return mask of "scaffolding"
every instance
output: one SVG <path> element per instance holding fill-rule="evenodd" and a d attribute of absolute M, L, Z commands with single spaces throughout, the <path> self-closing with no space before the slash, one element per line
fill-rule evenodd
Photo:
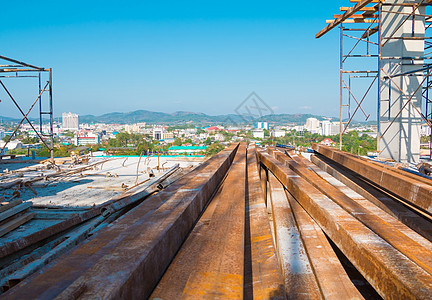
<path fill-rule="evenodd" d="M 39 67 L 0 55 L 0 83 L 1 87 L 6 93 L 8 97 L 21 114 L 22 118 L 0 151 L 0 155 L 3 152 L 8 144 L 17 133 L 22 124 L 26 121 L 34 131 L 39 139 L 50 152 L 51 159 L 53 162 L 53 146 L 54 142 L 53 123 L 53 108 L 52 85 L 52 68 L 47 68 Z M 9 79 L 19 79 L 22 78 L 36 78 L 37 80 L 38 95 L 26 112 L 24 112 L 17 100 L 6 86 L 5 81 Z M 28 117 L 30 113 L 38 103 L 39 109 L 39 128 L 38 130 Z M 48 118 L 48 126 L 43 126 Z"/>
<path fill-rule="evenodd" d="M 340 121 L 339 146 L 342 150 L 342 136 L 347 130 L 355 115 L 360 111 L 367 121 L 370 116 L 363 108 L 364 101 L 373 94 L 378 95 L 377 108 L 377 139 L 378 155 L 383 150 L 379 149 L 380 141 L 392 125 L 401 115 L 404 109 L 410 108 L 417 113 L 429 128 L 430 140 L 429 144 L 430 154 L 432 159 L 432 96 L 429 92 L 432 86 L 432 65 L 431 61 L 432 37 L 431 33 L 432 17 L 426 10 L 432 4 L 431 0 L 387 2 L 383 0 L 349 0 L 357 4 L 351 7 L 340 7 L 342 14 L 334 15 L 332 20 L 327 20 L 328 25 L 315 35 L 319 38 L 334 28 L 340 27 Z M 417 56 L 396 57 L 386 55 L 382 50 L 387 43 L 397 40 L 413 40 L 424 41 L 424 50 L 423 55 Z M 383 36 L 383 14 L 393 14 L 398 15 L 402 18 L 401 23 L 387 34 Z M 391 95 L 393 90 L 399 91 L 406 101 L 394 118 L 390 116 Z M 400 81 L 413 76 L 421 77 L 417 88 L 407 94 L 394 79 L 401 76 Z M 395 33 L 404 25 L 410 25 L 412 29 L 410 33 L 399 37 Z M 420 108 L 413 104 L 413 96 L 420 91 L 424 102 Z M 389 125 L 385 128 L 379 128 L 383 110 L 388 112 L 388 119 Z M 416 24 L 419 20 L 424 23 L 425 34 L 418 35 Z M 413 70 L 402 71 L 402 65 L 415 66 Z M 382 90 L 388 87 L 388 97 L 383 97 Z M 382 66 L 393 66 L 386 70 Z M 359 88 L 358 81 L 363 80 Z"/>

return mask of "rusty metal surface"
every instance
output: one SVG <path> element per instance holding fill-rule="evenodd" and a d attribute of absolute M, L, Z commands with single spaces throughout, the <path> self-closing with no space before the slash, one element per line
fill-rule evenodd
<path fill-rule="evenodd" d="M 323 145 L 313 144 L 313 149 L 323 155 L 348 168 L 378 185 L 391 192 L 399 196 L 414 205 L 424 210 L 430 214 L 432 214 L 432 185 L 424 183 L 420 180 L 411 178 L 410 176 L 406 176 L 381 167 L 373 163 L 368 162 L 342 152 Z"/>
<path fill-rule="evenodd" d="M 285 189 L 285 192 L 293 212 L 310 260 L 314 270 L 315 275 L 319 283 L 322 294 L 325 299 L 363 299 L 363 297 L 351 281 L 322 230 L 294 198 Z"/>
<path fill-rule="evenodd" d="M 50 299 L 79 293 L 81 298 L 107 298 L 140 299 L 148 297 L 159 279 L 189 232 L 213 192 L 231 164 L 237 144 L 213 157 L 160 193 L 150 198 L 122 217 L 111 226 L 106 228 L 92 239 L 66 255 L 51 267 L 25 280 L 4 295 L 5 299 L 22 299 L 33 298 L 36 294 L 41 298 Z"/>
<path fill-rule="evenodd" d="M 432 245 L 427 241 L 423 241 L 421 236 L 413 232 L 405 225 L 393 217 L 387 214 L 377 214 L 359 203 L 309 169 L 303 164 L 295 161 L 279 151 L 275 151 L 274 154 L 280 162 L 285 163 L 288 167 L 306 180 L 320 191 L 338 204 L 344 209 L 388 242 L 395 248 L 415 262 L 427 272 L 432 274 Z M 421 239 L 420 243 L 417 239 Z"/>
<path fill-rule="evenodd" d="M 321 293 L 310 262 L 307 254 L 290 205 L 286 196 L 285 191 L 282 185 L 270 171 L 269 174 L 269 179 L 271 195 L 271 199 L 273 212 L 273 221 L 275 229 L 275 243 L 284 281 L 286 292 L 289 298 L 300 299 L 321 299 Z"/>
<path fill-rule="evenodd" d="M 311 161 L 320 168 L 339 180 L 364 197 L 391 215 L 395 217 L 430 241 L 432 241 L 432 222 L 417 214 L 399 202 L 392 199 L 389 195 L 382 192 L 373 187 L 358 177 L 351 171 L 333 162 L 322 156 L 311 155 Z"/>
<path fill-rule="evenodd" d="M 243 294 L 244 231 L 244 212 L 246 157 L 246 146 L 242 144 L 237 152 L 227 176 L 201 217 L 193 230 L 157 286 L 150 298 L 157 299 L 204 298 L 242 298 Z"/>
<path fill-rule="evenodd" d="M 310 157 L 315 168 L 319 168 L 322 172 L 327 172 L 327 173 L 341 182 L 387 213 L 391 215 L 428 240 L 432 242 L 432 220 L 400 203 L 400 202 L 392 198 L 387 194 L 375 188 L 345 168 L 332 162 L 321 156 L 319 157 L 314 155 Z"/>
<path fill-rule="evenodd" d="M 344 254 L 378 292 L 382 296 L 386 298 L 423 299 L 429 298 L 432 293 L 432 276 L 376 234 L 305 180 L 281 163 L 266 153 L 259 153 L 260 160 L 283 184 L 293 196 Z"/>
<path fill-rule="evenodd" d="M 249 147 L 247 155 L 247 183 L 246 206 L 246 223 L 250 223 L 247 228 L 245 248 L 249 250 L 248 254 L 246 258 L 250 255 L 250 265 L 245 261 L 246 266 L 245 279 L 245 298 L 262 299 L 285 299 L 284 282 L 280 272 L 276 252 L 273 243 L 272 236 L 267 215 L 263 192 L 260 183 L 256 153 L 255 147 Z"/>

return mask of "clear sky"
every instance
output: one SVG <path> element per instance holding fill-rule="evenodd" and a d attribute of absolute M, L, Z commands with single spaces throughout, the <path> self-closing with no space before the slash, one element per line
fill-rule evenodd
<path fill-rule="evenodd" d="M 123 112 L 141 109 L 166 112 L 183 111 L 203 112 L 211 115 L 233 113 L 235 108 L 254 90 L 277 113 L 310 113 L 337 117 L 339 108 L 339 37 L 337 29 L 317 41 L 313 35 L 326 25 L 325 21 L 338 11 L 339 6 L 349 6 L 349 1 L 222 1 L 42 1 L 5 1 L 2 5 L 0 54 L 40 66 L 53 68 L 55 115 L 68 111 L 80 114 L 100 114 L 116 111 Z M 23 107 L 28 107 L 37 94 L 26 95 L 15 79 L 10 85 Z M 5 94 L 1 91 L 0 115 L 18 116 Z M 373 114 L 375 103 L 369 109 Z"/>

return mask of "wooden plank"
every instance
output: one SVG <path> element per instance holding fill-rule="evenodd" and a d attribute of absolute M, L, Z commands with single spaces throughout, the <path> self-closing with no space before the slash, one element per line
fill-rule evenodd
<path fill-rule="evenodd" d="M 5 211 L 9 209 L 22 203 L 22 200 L 20 199 L 16 199 L 14 200 L 13 200 L 7 204 L 5 205 L 0 206 L 0 213 Z"/>
<path fill-rule="evenodd" d="M 0 222 L 28 208 L 32 206 L 32 202 L 25 202 L 11 208 L 5 211 L 0 213 Z"/>
<path fill-rule="evenodd" d="M 334 28 L 354 14 L 365 6 L 373 1 L 374 0 L 360 0 L 358 3 L 344 13 L 343 15 L 336 19 L 315 35 L 316 38 L 319 38 L 329 31 Z"/>
<path fill-rule="evenodd" d="M 378 20 L 368 19 L 346 19 L 348 20 L 344 20 L 342 23 L 352 24 L 355 23 L 378 23 Z M 326 20 L 326 23 L 330 23 L 334 22 L 334 20 Z"/>
<path fill-rule="evenodd" d="M 378 7 L 376 6 L 372 6 L 374 7 L 364 7 L 358 11 L 370 12 L 374 12 L 378 11 Z M 340 7 L 340 11 L 347 11 L 352 7 Z"/>
<path fill-rule="evenodd" d="M 4 235 L 17 228 L 31 219 L 32 219 L 34 214 L 33 213 L 29 213 L 24 215 L 23 215 L 14 219 L 7 223 L 1 226 L 0 227 L 0 237 Z"/>
<path fill-rule="evenodd" d="M 351 15 L 349 19 L 373 19 L 377 16 L 373 14 L 369 14 L 365 13 L 363 14 L 357 14 Z M 336 14 L 332 17 L 336 19 L 341 17 L 343 15 L 341 15 Z"/>

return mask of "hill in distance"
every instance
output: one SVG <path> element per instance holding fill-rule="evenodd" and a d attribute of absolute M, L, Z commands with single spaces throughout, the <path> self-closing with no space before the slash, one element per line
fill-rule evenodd
<path fill-rule="evenodd" d="M 180 111 L 172 113 L 155 112 L 144 110 L 138 110 L 136 111 L 123 113 L 117 112 L 104 114 L 100 116 L 88 115 L 79 116 L 80 123 L 133 124 L 133 123 L 144 122 L 151 124 L 183 124 L 187 123 L 206 124 L 243 124 L 258 121 L 263 121 L 273 123 L 286 124 L 291 123 L 300 124 L 304 124 L 309 117 L 314 117 L 320 120 L 324 120 L 324 117 L 310 114 L 276 114 L 263 116 L 257 119 L 252 118 L 235 114 L 220 115 L 212 116 L 202 113 Z"/>

